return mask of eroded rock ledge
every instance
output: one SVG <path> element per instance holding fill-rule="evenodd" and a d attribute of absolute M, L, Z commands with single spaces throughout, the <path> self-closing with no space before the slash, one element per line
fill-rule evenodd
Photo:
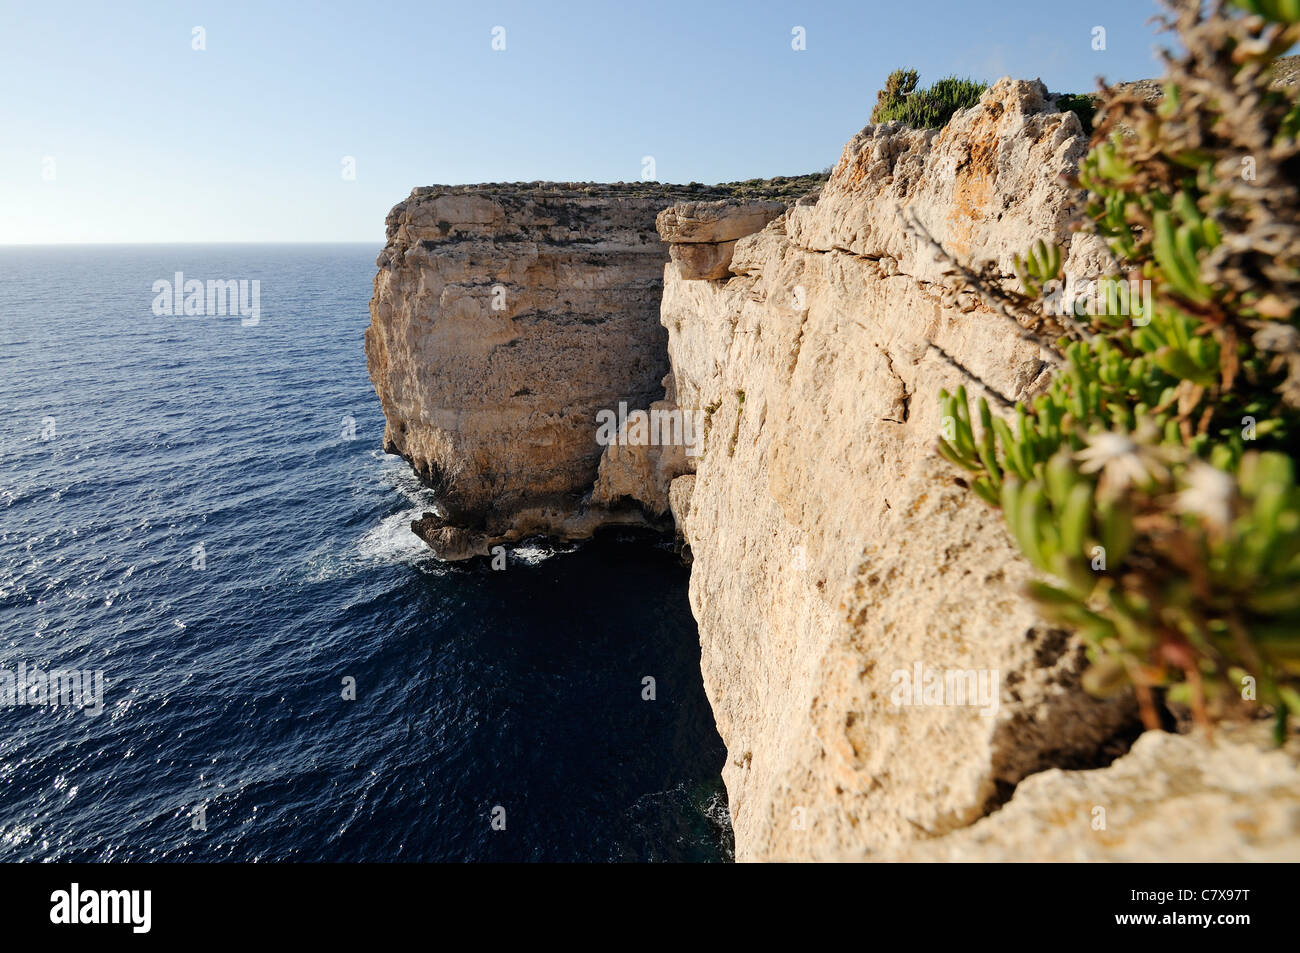
<path fill-rule="evenodd" d="M 1293 753 L 1267 753 L 1252 735 L 1223 740 L 1150 735 L 1109 766 L 1135 731 L 1131 698 L 1099 702 L 1082 691 L 1083 645 L 1041 621 L 1019 591 L 1031 574 L 995 514 L 976 499 L 934 450 L 941 386 L 1027 399 L 1048 381 L 1038 349 L 976 303 L 944 293 L 942 267 L 905 221 L 910 215 L 950 251 L 1013 276 L 1011 257 L 1040 238 L 1066 246 L 1068 272 L 1099 275 L 1104 250 L 1066 229 L 1077 196 L 1064 183 L 1088 147 L 1075 115 L 1059 112 L 1040 83 L 1003 80 L 940 132 L 869 126 L 849 142 L 820 194 L 812 197 L 718 194 L 605 194 L 597 187 L 422 189 L 394 209 L 376 283 L 366 352 L 388 421 L 387 443 L 441 491 L 447 510 L 416 528 L 441 553 L 455 556 L 536 531 L 583 536 L 601 522 L 631 520 L 678 527 L 693 555 L 689 600 L 699 625 L 704 682 L 729 756 L 724 772 L 739 859 L 1214 858 L 1262 856 L 1300 860 L 1300 809 L 1279 793 L 1296 777 Z M 698 456 L 673 445 L 598 445 L 594 414 L 623 400 L 632 407 L 702 415 L 705 437 Z M 898 683 L 922 672 L 981 674 L 995 686 L 991 704 L 933 704 Z M 508 310 L 492 311 L 493 286 L 506 287 Z M 1094 828 L 1096 806 L 1113 808 L 1106 831 Z M 1247 797 L 1232 772 L 1261 781 Z M 1127 800 L 1122 786 L 1147 779 Z M 1231 824 L 1214 819 L 1229 804 Z"/>

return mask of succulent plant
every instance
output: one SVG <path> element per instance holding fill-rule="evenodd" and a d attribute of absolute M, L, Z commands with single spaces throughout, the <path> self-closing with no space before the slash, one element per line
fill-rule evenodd
<path fill-rule="evenodd" d="M 1237 0 L 1236 5 L 1246 11 L 1276 22 L 1293 23 L 1300 22 L 1300 0 Z"/>
<path fill-rule="evenodd" d="M 972 413 L 966 390 L 940 394 L 944 431 L 937 448 L 946 459 L 970 472 L 970 489 L 1002 512 L 1014 541 L 1043 579 L 1029 589 L 1048 616 L 1083 633 L 1093 663 L 1084 684 L 1102 694 L 1132 683 L 1149 727 L 1156 725 L 1155 688 L 1207 720 L 1207 704 L 1237 694 L 1273 707 L 1280 741 L 1290 713 L 1300 713 L 1300 496 L 1294 465 L 1300 433 L 1300 149 L 1296 145 L 1297 107 L 1269 87 L 1269 63 L 1300 39 L 1300 0 L 1250 0 L 1241 4 L 1253 17 L 1183 0 L 1173 7 L 1186 54 L 1168 57 L 1164 99 L 1156 104 L 1106 89 L 1092 146 L 1077 179 L 1088 195 L 1080 224 L 1105 238 L 1118 266 L 1083 312 L 1071 304 L 1059 318 L 1066 334 L 1050 344 L 1063 363 L 1045 392 L 1002 418 L 981 398 Z M 1048 294 L 1060 277 L 1062 253 L 1040 241 L 1015 266 L 1025 304 Z"/>

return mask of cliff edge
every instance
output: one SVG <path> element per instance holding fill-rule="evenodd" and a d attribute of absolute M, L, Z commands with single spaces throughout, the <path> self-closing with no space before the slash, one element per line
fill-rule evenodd
<path fill-rule="evenodd" d="M 1050 377 L 1043 355 L 1004 318 L 949 285 L 924 231 L 953 253 L 1013 282 L 1012 256 L 1040 238 L 1066 248 L 1068 273 L 1100 275 L 1106 256 L 1099 242 L 1067 230 L 1078 196 L 1066 184 L 1088 146 L 1075 114 L 1060 111 L 1041 83 L 1002 80 L 940 132 L 871 125 L 849 141 L 823 189 L 812 195 L 681 194 L 671 186 L 633 194 L 497 187 L 417 191 L 390 214 L 365 347 L 388 422 L 387 447 L 406 456 L 447 503 L 415 528 L 441 555 L 462 556 L 536 532 L 577 538 L 610 521 L 676 527 L 692 554 L 690 602 L 699 626 L 704 681 L 728 755 L 724 773 L 739 859 L 1066 859 L 1300 857 L 1300 813 L 1294 804 L 1295 751 L 1266 752 L 1259 732 L 1217 737 L 1139 735 L 1131 696 L 1099 701 L 1081 689 L 1085 648 L 1072 634 L 1046 624 L 1019 591 L 1031 573 L 1001 524 L 936 453 L 939 389 L 962 386 L 1000 406 L 1038 394 Z M 602 436 L 598 416 L 622 404 L 627 412 Z M 493 311 L 495 287 L 505 288 L 506 309 Z"/>

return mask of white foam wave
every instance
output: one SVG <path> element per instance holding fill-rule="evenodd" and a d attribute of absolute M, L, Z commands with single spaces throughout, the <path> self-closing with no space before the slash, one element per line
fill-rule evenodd
<path fill-rule="evenodd" d="M 429 549 L 412 531 L 410 525 L 412 521 L 421 517 L 428 507 L 419 507 L 395 513 L 381 520 L 380 524 L 367 531 L 358 542 L 357 551 L 364 560 L 383 562 L 409 562 L 429 554 Z"/>
<path fill-rule="evenodd" d="M 558 550 L 536 544 L 526 544 L 509 549 L 510 558 L 529 566 L 536 566 L 553 557 L 561 554 L 567 550 Z"/>

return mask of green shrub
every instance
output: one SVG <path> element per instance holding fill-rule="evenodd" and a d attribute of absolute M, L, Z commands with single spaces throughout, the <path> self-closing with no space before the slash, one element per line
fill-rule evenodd
<path fill-rule="evenodd" d="M 919 73 L 913 69 L 898 68 L 891 72 L 887 78 L 885 87 L 877 93 L 877 101 L 869 120 L 874 124 L 888 121 L 883 118 L 885 111 L 895 109 L 908 96 L 914 92 L 919 79 Z"/>
<path fill-rule="evenodd" d="M 885 88 L 878 92 L 877 101 L 869 120 L 874 124 L 901 122 L 916 128 L 935 128 L 944 126 L 957 110 L 975 106 L 988 85 L 973 80 L 950 77 L 942 79 L 925 89 L 916 90 L 919 76 L 914 69 L 896 69 L 888 76 Z"/>
<path fill-rule="evenodd" d="M 1097 104 L 1096 97 L 1086 94 L 1059 94 L 1056 98 L 1057 107 L 1062 112 L 1067 111 L 1074 112 L 1079 119 L 1084 131 L 1090 134 L 1093 130 Z"/>
<path fill-rule="evenodd" d="M 1295 17 L 1269 16 L 1274 0 L 1245 2 L 1264 18 L 1204 10 L 1196 0 L 1170 4 L 1185 53 L 1167 55 L 1163 99 L 1155 103 L 1110 89 L 1103 100 L 1094 144 L 1078 175 L 1088 197 L 1080 225 L 1105 237 L 1119 267 L 1087 309 L 1069 308 L 1052 319 L 1039 298 L 1061 275 L 1061 253 L 1040 241 L 1017 266 L 1024 292 L 1012 305 L 1052 331 L 1059 368 L 1047 391 L 1003 421 L 978 400 L 974 422 L 964 389 L 940 395 L 945 423 L 939 453 L 971 473 L 971 489 L 1003 513 L 1015 542 L 1035 568 L 1053 579 L 1032 584 L 1031 594 L 1049 617 L 1084 634 L 1093 664 L 1084 684 L 1100 694 L 1134 684 L 1148 727 L 1158 723 L 1155 689 L 1192 708 L 1199 722 L 1237 697 L 1271 706 L 1280 742 L 1289 712 L 1300 713 L 1300 495 L 1295 464 L 1300 438 L 1300 148 L 1296 144 L 1297 106 L 1269 87 L 1271 63 L 1300 39 Z M 973 289 L 990 301 L 1009 299 L 963 268 Z"/>

